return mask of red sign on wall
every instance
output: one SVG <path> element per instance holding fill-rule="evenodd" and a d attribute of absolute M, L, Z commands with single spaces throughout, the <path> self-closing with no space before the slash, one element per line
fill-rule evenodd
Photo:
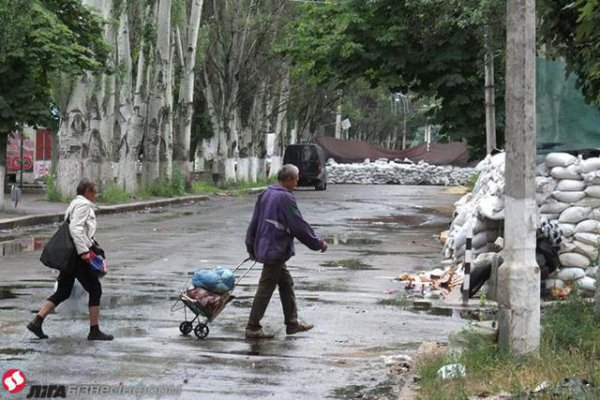
<path fill-rule="evenodd" d="M 7 169 L 8 173 L 16 173 L 22 169 L 25 172 L 33 172 L 34 148 L 34 140 L 24 137 L 19 133 L 14 132 L 9 135 L 7 147 Z"/>

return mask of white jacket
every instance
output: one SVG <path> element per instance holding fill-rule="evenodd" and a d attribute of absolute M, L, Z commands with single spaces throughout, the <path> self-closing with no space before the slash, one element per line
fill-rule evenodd
<path fill-rule="evenodd" d="M 80 255 L 88 252 L 93 244 L 93 239 L 96 229 L 96 221 L 95 210 L 96 206 L 90 201 L 83 196 L 77 195 L 70 204 L 65 213 L 65 220 L 70 217 L 70 233 L 76 248 L 78 254 Z"/>

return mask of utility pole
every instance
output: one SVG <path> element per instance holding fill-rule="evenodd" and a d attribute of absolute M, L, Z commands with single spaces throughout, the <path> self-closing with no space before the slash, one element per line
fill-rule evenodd
<path fill-rule="evenodd" d="M 505 230 L 504 264 L 498 269 L 499 346 L 517 355 L 522 355 L 538 352 L 540 337 L 540 273 L 535 256 L 536 238 L 535 163 L 536 149 L 535 92 L 535 62 L 536 48 L 535 33 L 536 25 L 535 0 L 507 0 L 506 94 Z"/>
<path fill-rule="evenodd" d="M 486 121 L 486 146 L 487 154 L 490 154 L 497 145 L 496 132 L 495 109 L 495 94 L 494 71 L 494 55 L 490 43 L 490 35 L 486 35 L 486 47 L 487 47 L 485 55 L 485 99 Z"/>

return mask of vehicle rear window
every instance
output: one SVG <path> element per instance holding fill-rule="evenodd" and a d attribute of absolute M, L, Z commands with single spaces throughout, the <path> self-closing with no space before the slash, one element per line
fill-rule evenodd
<path fill-rule="evenodd" d="M 318 161 L 318 154 L 315 148 L 314 148 L 310 146 L 307 146 L 303 148 L 302 155 L 302 160 L 303 162 L 312 161 Z"/>

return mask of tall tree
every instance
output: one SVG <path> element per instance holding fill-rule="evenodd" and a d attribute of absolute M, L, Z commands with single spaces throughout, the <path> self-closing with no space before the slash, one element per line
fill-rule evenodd
<path fill-rule="evenodd" d="M 101 71 L 105 66 L 105 60 L 109 49 L 108 45 L 103 39 L 103 20 L 77 0 L 0 0 L 0 23 L 3 36 L 3 43 L 0 47 L 0 185 L 4 187 L 6 143 L 7 135 L 24 124 L 39 125 L 49 124 L 50 107 L 54 100 L 52 96 L 52 74 L 59 71 L 73 76 L 80 75 L 85 71 Z M 3 203 L 3 191 L 0 191 L 0 208 Z"/>
<path fill-rule="evenodd" d="M 290 34 L 286 39 L 287 53 L 296 68 L 312 77 L 312 83 L 334 82 L 342 87 L 358 77 L 363 77 L 373 84 L 383 84 L 396 91 L 406 92 L 410 90 L 424 96 L 439 97 L 442 106 L 432 111 L 432 119 L 443 126 L 442 133 L 452 139 L 466 138 L 474 147 L 484 149 L 484 93 L 483 64 L 485 51 L 483 30 L 488 23 L 502 24 L 502 12 L 493 19 L 483 18 L 485 7 L 499 3 L 484 0 L 450 1 L 435 0 L 398 2 L 393 0 L 358 1 L 351 0 L 346 2 L 307 4 L 301 17 L 292 24 Z M 497 68 L 495 72 L 496 83 L 503 84 L 503 68 Z M 503 104 L 501 91 L 497 96 L 497 104 Z"/>

